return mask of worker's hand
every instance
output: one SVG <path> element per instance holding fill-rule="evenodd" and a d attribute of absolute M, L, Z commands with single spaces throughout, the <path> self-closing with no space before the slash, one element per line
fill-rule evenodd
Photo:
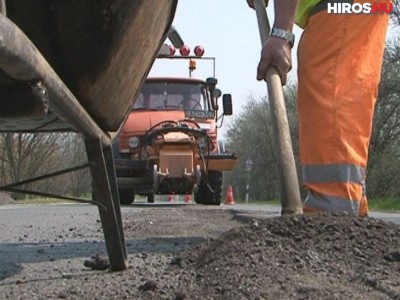
<path fill-rule="evenodd" d="M 254 9 L 254 0 L 247 0 L 247 2 L 249 6 L 250 7 Z M 266 8 L 268 5 L 269 0 L 264 0 Z"/>
<path fill-rule="evenodd" d="M 285 85 L 287 81 L 287 73 L 292 69 L 291 60 L 291 48 L 287 41 L 277 37 L 272 36 L 267 39 L 262 48 L 261 54 L 261 58 L 258 66 L 257 73 L 257 80 L 265 80 L 266 76 L 267 69 L 272 66 L 276 67 L 278 71 L 282 81 L 282 85 Z"/>

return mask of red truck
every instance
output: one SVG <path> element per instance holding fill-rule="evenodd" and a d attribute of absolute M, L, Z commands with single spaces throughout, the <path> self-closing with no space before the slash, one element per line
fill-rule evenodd
<path fill-rule="evenodd" d="M 203 80 L 190 77 L 185 78 L 167 77 L 147 78 L 132 106 L 131 113 L 113 143 L 113 149 L 119 194 L 121 204 L 131 204 L 135 199 L 135 194 L 147 196 L 148 203 L 154 202 L 155 194 L 194 194 L 195 203 L 209 205 L 217 205 L 221 204 L 223 172 L 232 170 L 237 161 L 236 155 L 226 150 L 222 141 L 218 139 L 218 130 L 221 117 L 232 115 L 232 100 L 230 94 L 224 94 L 216 87 L 217 79 L 213 77 Z M 187 59 L 189 63 L 190 74 L 195 69 L 196 59 L 206 59 L 200 56 L 175 56 L 170 54 L 163 55 L 159 58 L 178 59 Z M 222 113 L 218 116 L 219 102 L 222 97 Z M 182 53 L 188 54 L 184 47 Z M 203 51 L 196 51 L 198 55 Z"/>

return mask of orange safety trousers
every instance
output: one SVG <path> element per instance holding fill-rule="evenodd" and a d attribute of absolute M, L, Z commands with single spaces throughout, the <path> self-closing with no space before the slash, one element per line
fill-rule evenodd
<path fill-rule="evenodd" d="M 308 193 L 304 203 L 304 212 L 320 211 L 337 212 L 345 212 L 363 216 L 368 214 L 368 207 L 365 189 L 366 169 L 374 109 L 376 101 L 389 15 L 385 14 L 332 14 L 322 11 L 310 17 L 308 24 L 303 33 L 299 44 L 298 55 L 298 98 L 300 157 L 302 168 L 302 181 Z M 355 1 L 361 3 L 369 1 Z"/>

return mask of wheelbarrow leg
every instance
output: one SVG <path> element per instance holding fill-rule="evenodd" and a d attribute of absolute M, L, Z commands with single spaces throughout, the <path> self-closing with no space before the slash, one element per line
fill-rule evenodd
<path fill-rule="evenodd" d="M 104 205 L 108 209 L 105 209 L 99 206 L 99 211 L 108 254 L 112 270 L 117 271 L 127 269 L 127 254 L 122 223 L 120 207 L 116 185 L 115 171 L 113 163 L 111 145 L 103 148 L 99 140 L 87 140 L 85 143 L 92 179 L 92 190 L 94 198 L 98 202 Z"/>
<path fill-rule="evenodd" d="M 124 258 L 127 259 L 127 252 L 123 228 L 120 204 L 116 177 L 114 161 L 113 157 L 112 146 L 110 146 L 103 149 L 104 157 L 106 164 L 107 171 L 111 192 L 113 202 L 115 210 L 116 217 L 118 224 L 118 228 L 122 244 L 123 244 Z"/>

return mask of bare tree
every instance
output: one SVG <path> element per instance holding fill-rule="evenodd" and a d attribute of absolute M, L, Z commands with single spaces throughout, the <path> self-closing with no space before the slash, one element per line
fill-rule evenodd
<path fill-rule="evenodd" d="M 397 172 L 400 168 L 400 39 L 398 38 L 386 46 L 379 88 L 378 100 L 376 106 L 374 118 L 374 123 L 370 147 L 370 151 L 368 171 L 369 175 L 367 185 L 369 195 L 373 197 L 389 197 L 400 196 L 400 179 Z"/>
<path fill-rule="evenodd" d="M 239 155 L 239 161 L 237 167 L 233 170 L 225 174 L 225 185 L 230 184 L 236 186 L 236 191 L 242 199 L 244 197 L 247 183 L 246 180 L 245 161 L 250 157 L 254 163 L 252 169 L 250 176 L 250 197 L 254 199 L 268 199 L 270 200 L 279 198 L 279 178 L 276 153 L 274 153 L 274 143 L 271 119 L 270 107 L 267 97 L 256 99 L 250 95 L 248 103 L 241 114 L 235 118 L 233 122 L 229 125 L 227 135 L 227 148 L 235 152 Z M 292 84 L 286 87 L 284 91 L 293 144 L 296 153 L 298 153 L 297 132 L 297 118 L 295 98 L 296 94 L 296 86 Z"/>
<path fill-rule="evenodd" d="M 27 134 L 7 133 L 0 136 L 0 158 L 1 176 L 0 180 L 2 185 L 16 182 L 28 179 L 51 172 L 57 171 L 86 162 L 86 156 L 82 141 L 75 133 L 45 133 Z M 25 189 L 39 191 L 56 194 L 70 194 L 75 195 L 90 191 L 90 180 L 87 169 L 76 173 L 71 173 L 32 183 L 21 186 Z M 26 195 L 14 193 L 11 195 L 16 199 L 24 198 Z"/>
<path fill-rule="evenodd" d="M 63 167 L 66 168 L 73 166 L 81 165 L 86 163 L 87 159 L 85 147 L 83 140 L 79 135 L 72 133 L 65 135 L 63 140 L 63 144 L 61 148 L 60 154 L 63 159 Z M 88 168 L 82 170 L 69 173 L 64 176 L 66 185 L 69 193 L 73 196 L 78 197 L 88 193 L 91 191 L 91 176 Z"/>
<path fill-rule="evenodd" d="M 20 181 L 24 179 L 30 178 L 40 173 L 40 170 L 50 162 L 56 145 L 57 145 L 59 139 L 59 135 L 53 134 L 21 134 L 7 133 L 0 136 L 0 142 L 2 145 L 0 153 L 0 159 L 2 163 L 2 169 L 3 175 L 1 179 L 3 184 L 7 183 Z M 14 197 L 19 198 L 15 194 Z"/>
<path fill-rule="evenodd" d="M 392 23 L 396 26 L 400 26 L 400 0 L 394 0 L 393 3 L 393 12 L 391 14 L 391 19 Z"/>

